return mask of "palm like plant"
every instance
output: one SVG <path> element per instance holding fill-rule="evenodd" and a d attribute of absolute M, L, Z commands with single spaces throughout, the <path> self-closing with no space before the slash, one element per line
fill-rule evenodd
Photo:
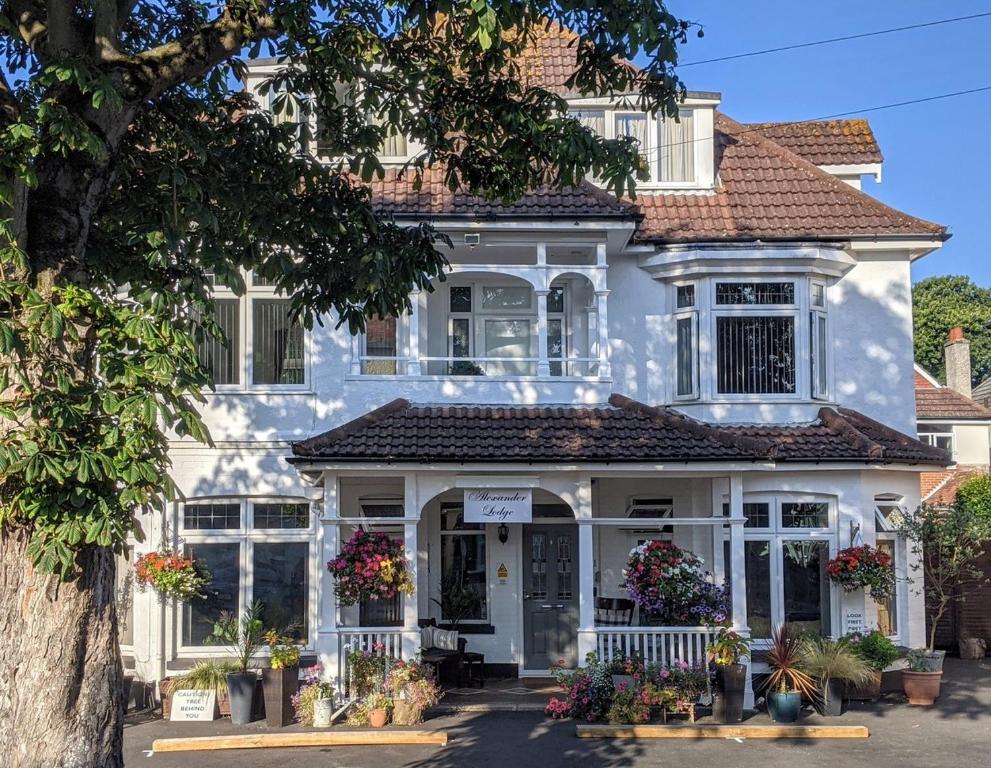
<path fill-rule="evenodd" d="M 767 662 L 771 670 L 763 685 L 769 691 L 782 693 L 797 692 L 810 699 L 814 699 L 818 692 L 816 682 L 801 666 L 804 653 L 805 642 L 787 625 L 780 625 L 773 630 L 771 646 L 768 652 Z"/>

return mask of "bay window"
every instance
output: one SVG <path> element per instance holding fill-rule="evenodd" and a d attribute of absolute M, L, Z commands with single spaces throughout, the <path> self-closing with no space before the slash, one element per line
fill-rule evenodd
<path fill-rule="evenodd" d="M 312 517 L 309 502 L 292 500 L 239 500 L 188 501 L 181 506 L 180 531 L 185 550 L 211 576 L 202 596 L 180 606 L 180 640 L 183 647 L 211 647 L 215 623 L 223 612 L 237 616 L 254 601 L 262 603 L 262 617 L 265 627 L 284 630 L 305 644 L 311 643 L 310 599 L 311 567 L 314 562 Z"/>

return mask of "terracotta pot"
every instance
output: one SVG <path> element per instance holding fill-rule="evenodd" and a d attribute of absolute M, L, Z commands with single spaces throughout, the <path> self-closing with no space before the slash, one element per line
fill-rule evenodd
<path fill-rule="evenodd" d="M 384 708 L 380 709 L 374 709 L 369 712 L 369 725 L 374 728 L 380 728 L 385 726 L 388 721 L 388 710 Z"/>
<path fill-rule="evenodd" d="M 881 694 L 881 672 L 877 671 L 872 671 L 870 679 L 865 682 L 857 684 L 847 683 L 846 688 L 846 696 L 848 699 L 861 701 L 868 700 L 873 700 L 879 698 Z"/>
<path fill-rule="evenodd" d="M 902 670 L 902 678 L 904 691 L 910 705 L 927 706 L 932 705 L 940 693 L 942 671 L 934 672 L 919 672 L 907 670 Z"/>

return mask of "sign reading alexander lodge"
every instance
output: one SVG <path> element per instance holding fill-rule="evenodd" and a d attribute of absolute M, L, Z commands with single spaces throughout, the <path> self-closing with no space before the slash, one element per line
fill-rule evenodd
<path fill-rule="evenodd" d="M 532 489 L 511 489 L 495 488 L 493 489 L 466 489 L 464 496 L 464 519 L 466 523 L 532 523 Z"/>

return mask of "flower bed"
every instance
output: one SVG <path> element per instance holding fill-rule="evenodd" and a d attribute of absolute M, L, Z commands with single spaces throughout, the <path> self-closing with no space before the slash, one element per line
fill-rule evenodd
<path fill-rule="evenodd" d="M 703 570 L 703 560 L 693 553 L 682 549 L 670 542 L 651 540 L 631 550 L 624 573 L 624 586 L 643 614 L 659 624 L 678 626 L 722 625 L 728 621 L 729 613 L 725 589 L 712 583 L 710 574 Z"/>
<path fill-rule="evenodd" d="M 870 596 L 876 601 L 888 600 L 895 592 L 895 579 L 890 554 L 868 545 L 847 548 L 839 551 L 836 557 L 827 562 L 826 571 L 831 579 L 842 586 L 845 591 L 850 592 L 863 588 L 868 589 Z"/>
<path fill-rule="evenodd" d="M 327 563 L 327 567 L 335 581 L 337 601 L 343 606 L 353 606 L 368 600 L 391 599 L 398 594 L 412 594 L 414 590 L 413 581 L 407 565 L 404 545 L 383 532 L 367 533 L 359 528 L 343 546 L 339 557 Z"/>

